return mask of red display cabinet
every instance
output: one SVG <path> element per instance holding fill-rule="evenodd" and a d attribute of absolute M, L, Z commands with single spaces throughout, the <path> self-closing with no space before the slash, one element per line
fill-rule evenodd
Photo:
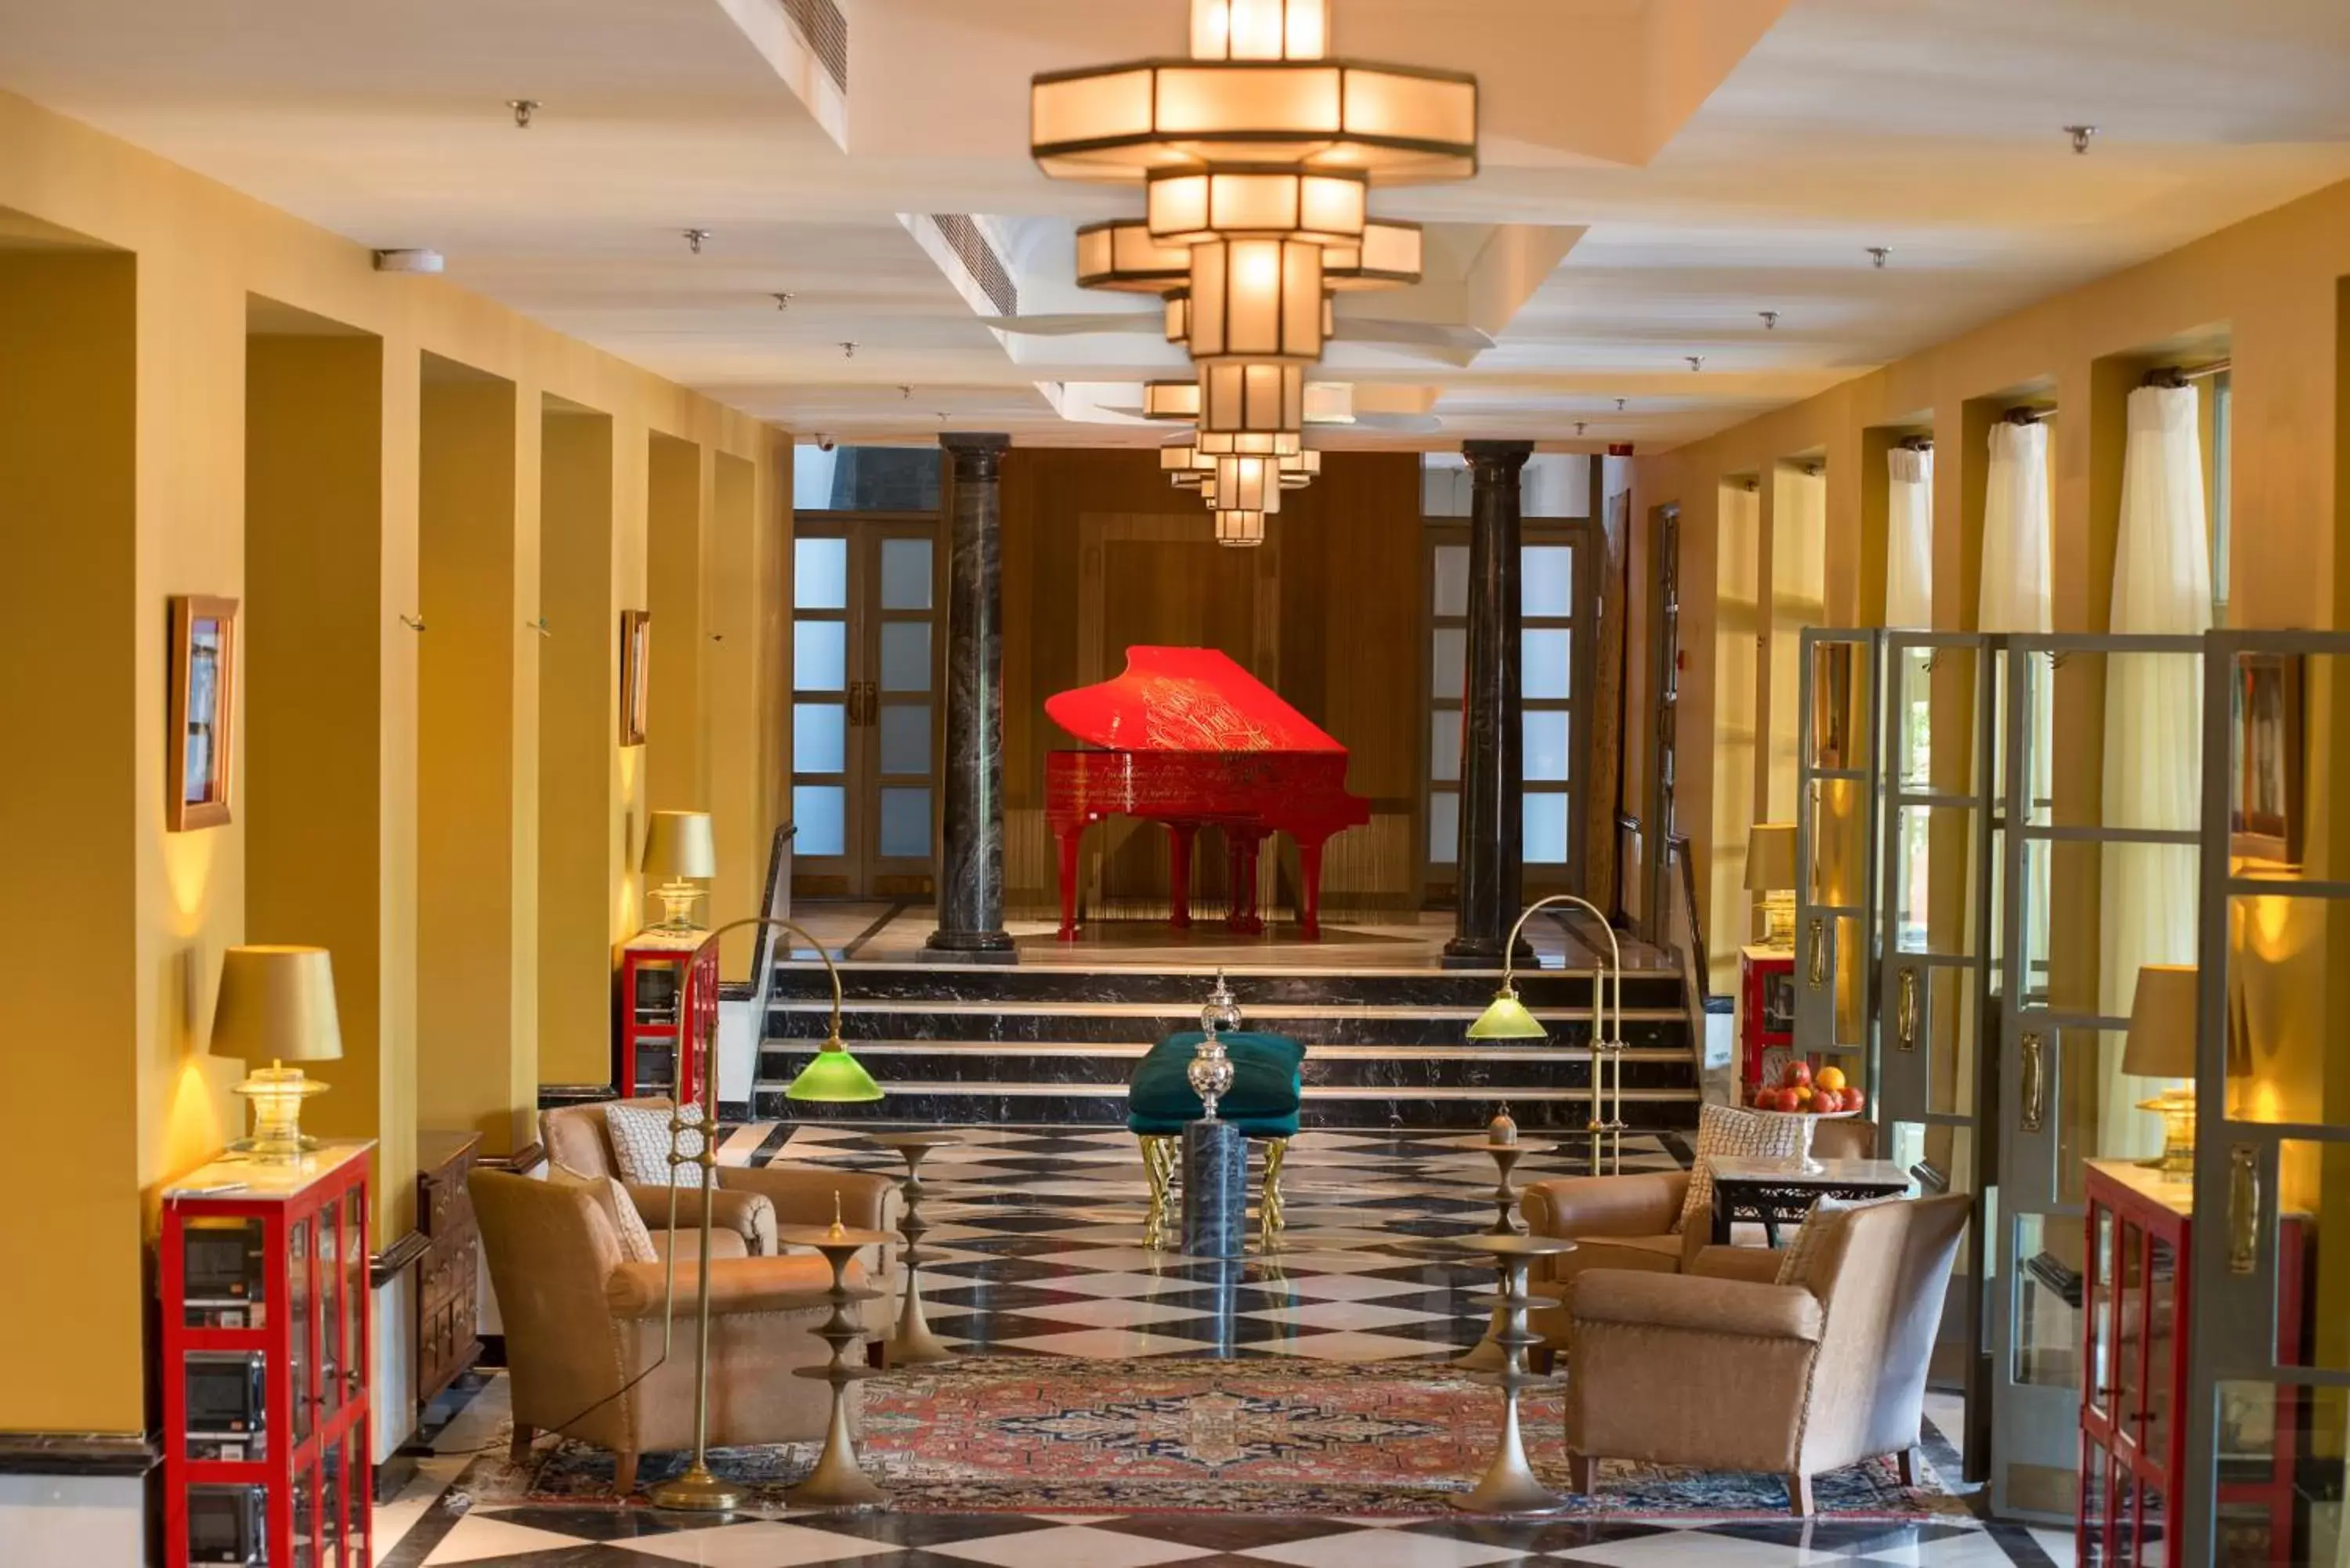
<path fill-rule="evenodd" d="M 1793 1053 L 1794 1002 L 1794 952 L 1752 945 L 1741 948 L 1738 1010 L 1739 1055 L 1742 1098 L 1751 1104 L 1754 1090 L 1767 1084 L 1775 1086 Z"/>
<path fill-rule="evenodd" d="M 691 1054 L 681 1051 L 687 965 L 707 932 L 646 930 L 622 945 L 616 981 L 613 1081 L 617 1094 L 623 1099 L 643 1094 L 693 1097 Z"/>
<path fill-rule="evenodd" d="M 228 1563 L 256 1568 L 367 1568 L 372 1560 L 369 1521 L 372 1482 L 369 1369 L 368 1157 L 371 1142 L 329 1142 L 295 1166 L 224 1158 L 171 1185 L 163 1193 L 160 1265 L 165 1510 L 166 1568 Z"/>
<path fill-rule="evenodd" d="M 2087 1161 L 2080 1490 L 2075 1521 L 2078 1568 L 2186 1568 L 2172 1548 L 2168 1524 L 2185 1462 L 2188 1357 L 2191 1303 L 2192 1185 L 2131 1161 Z M 2296 1390 L 2277 1386 L 2263 1407 L 2222 1411 L 2220 1501 L 2223 1566 L 2295 1563 L 2293 1473 L 2298 1458 Z M 2299 1357 L 2306 1238 L 2305 1217 L 2287 1213 L 2280 1225 L 2278 1356 L 2287 1363 Z"/>

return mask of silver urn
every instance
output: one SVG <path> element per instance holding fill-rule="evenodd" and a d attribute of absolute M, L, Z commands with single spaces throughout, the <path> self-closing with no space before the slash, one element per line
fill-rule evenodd
<path fill-rule="evenodd" d="M 1187 1067 L 1187 1079 L 1202 1104 L 1202 1119 L 1216 1120 L 1218 1102 L 1231 1089 L 1234 1067 L 1225 1052 L 1220 1034 L 1239 1028 L 1242 1013 L 1220 968 L 1216 975 L 1216 988 L 1200 1012 L 1203 1038 L 1195 1050 L 1194 1059 Z"/>

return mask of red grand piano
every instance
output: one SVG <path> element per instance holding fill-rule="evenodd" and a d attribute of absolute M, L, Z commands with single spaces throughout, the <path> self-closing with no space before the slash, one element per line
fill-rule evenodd
<path fill-rule="evenodd" d="M 1052 752 L 1046 758 L 1046 817 L 1058 843 L 1062 940 L 1075 940 L 1078 849 L 1085 827 L 1116 814 L 1162 821 L 1170 830 L 1172 926 L 1187 929 L 1192 838 L 1202 825 L 1222 827 L 1229 848 L 1232 898 L 1227 928 L 1251 935 L 1263 930 L 1255 894 L 1260 846 L 1269 833 L 1287 832 L 1298 845 L 1302 885 L 1301 924 L 1305 940 L 1318 940 L 1319 880 L 1324 843 L 1336 832 L 1369 822 L 1369 804 L 1344 789 L 1347 751 L 1222 652 L 1201 648 L 1129 647 L 1126 671 L 1114 680 L 1058 694 L 1045 701 L 1047 715 L 1071 734 L 1105 750 Z"/>

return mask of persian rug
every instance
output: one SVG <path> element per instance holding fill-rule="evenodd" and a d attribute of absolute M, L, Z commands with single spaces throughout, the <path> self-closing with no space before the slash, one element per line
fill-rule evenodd
<path fill-rule="evenodd" d="M 1054 1356 L 979 1359 L 892 1373 L 862 1385 L 861 1459 L 898 1510 L 926 1512 L 1191 1511 L 1352 1515 L 1444 1513 L 1449 1494 L 1468 1490 L 1485 1468 L 1499 1429 L 1501 1397 L 1488 1382 L 1442 1366 L 1316 1364 L 1291 1359 L 1081 1362 Z M 1607 1462 L 1595 1495 L 1569 1498 L 1569 1517 L 1784 1518 L 1788 1498 L 1781 1479 Z M 517 1469 L 486 1458 L 464 1485 L 476 1503 L 610 1501 L 611 1455 L 574 1441 L 539 1452 Z M 1888 1459 L 1819 1477 L 1814 1498 L 1822 1513 L 1856 1520 L 1907 1520 L 1965 1515 L 1966 1506 L 1928 1469 L 1918 1489 L 1904 1489 Z M 782 1491 L 813 1467 L 816 1444 L 713 1449 L 712 1469 L 749 1490 L 760 1510 L 782 1508 Z M 1555 1491 L 1567 1492 L 1559 1390 L 1533 1389 L 1522 1402 L 1523 1428 L 1534 1468 Z M 640 1488 L 682 1470 L 687 1455 L 645 1455 Z"/>

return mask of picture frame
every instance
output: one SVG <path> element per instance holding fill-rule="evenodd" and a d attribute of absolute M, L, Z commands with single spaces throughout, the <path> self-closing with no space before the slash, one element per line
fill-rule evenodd
<path fill-rule="evenodd" d="M 641 745 L 646 742 L 649 708 L 650 610 L 624 609 L 620 616 L 619 744 L 625 746 Z"/>
<path fill-rule="evenodd" d="M 172 833 L 225 826 L 233 820 L 239 602 L 234 598 L 184 594 L 169 598 L 166 774 L 166 827 Z"/>
<path fill-rule="evenodd" d="M 2305 834 L 2305 662 L 2303 655 L 2249 651 L 2239 656 L 2232 686 L 2235 712 L 2231 715 L 2230 853 L 2236 858 L 2293 867 L 2302 863 Z"/>

